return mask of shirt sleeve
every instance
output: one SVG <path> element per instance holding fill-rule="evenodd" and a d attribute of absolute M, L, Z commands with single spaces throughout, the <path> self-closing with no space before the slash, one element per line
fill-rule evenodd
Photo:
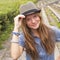
<path fill-rule="evenodd" d="M 20 34 L 19 39 L 19 45 L 23 47 L 24 47 L 25 43 L 23 34 Z"/>
<path fill-rule="evenodd" d="M 56 27 L 53 27 L 53 29 L 55 32 L 56 37 L 56 41 L 60 42 L 60 29 Z"/>

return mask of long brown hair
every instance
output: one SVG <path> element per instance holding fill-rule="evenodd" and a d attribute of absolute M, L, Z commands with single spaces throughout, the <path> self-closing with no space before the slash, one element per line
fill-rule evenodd
<path fill-rule="evenodd" d="M 42 45 L 45 49 L 48 54 L 51 54 L 54 50 L 55 44 L 54 43 L 54 39 L 53 38 L 54 34 L 53 30 L 46 26 L 42 21 L 42 19 L 40 15 L 38 13 L 38 15 L 40 18 L 40 25 L 38 29 L 37 30 L 38 33 L 40 37 L 42 44 Z M 27 20 L 23 20 L 22 23 L 22 28 L 25 38 L 25 45 L 26 51 L 32 58 L 32 60 L 38 60 L 36 59 L 40 56 L 39 55 L 36 48 L 36 42 L 34 40 L 33 36 L 31 35 L 31 31 L 29 27 L 27 26 L 26 21 Z"/>

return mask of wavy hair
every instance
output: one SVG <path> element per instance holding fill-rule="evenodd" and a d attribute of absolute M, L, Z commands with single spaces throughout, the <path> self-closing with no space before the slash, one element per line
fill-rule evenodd
<path fill-rule="evenodd" d="M 44 49 L 45 49 L 48 54 L 52 54 L 52 53 L 54 50 L 55 45 L 54 40 L 54 33 L 52 29 L 48 27 L 44 24 L 40 15 L 40 13 L 36 14 L 39 16 L 40 20 L 40 25 L 38 29 L 37 30 L 38 33 L 42 43 L 41 45 L 43 48 Z M 22 28 L 25 38 L 25 44 L 26 52 L 31 56 L 32 60 L 38 60 L 39 54 L 36 48 L 36 43 L 32 35 L 31 34 L 31 29 L 27 26 L 25 18 L 22 22 Z"/>

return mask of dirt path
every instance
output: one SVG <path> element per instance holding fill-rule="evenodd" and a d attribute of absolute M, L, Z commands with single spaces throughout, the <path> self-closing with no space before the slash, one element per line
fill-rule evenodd
<path fill-rule="evenodd" d="M 3 45 L 4 49 L 0 50 L 0 60 L 13 60 L 11 57 L 10 53 L 10 49 L 11 43 L 10 44 L 11 38 L 11 37 L 7 40 L 9 41 L 6 41 Z M 25 51 L 24 51 L 20 58 L 17 60 L 26 60 L 25 57 L 26 56 Z"/>
<path fill-rule="evenodd" d="M 10 53 L 10 39 L 12 38 L 9 38 L 7 42 L 6 40 L 5 43 L 3 45 L 4 49 L 0 50 L 0 60 L 11 60 Z"/>

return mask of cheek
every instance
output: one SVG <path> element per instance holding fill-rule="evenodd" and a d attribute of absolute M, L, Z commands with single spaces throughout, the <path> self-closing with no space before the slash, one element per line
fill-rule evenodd
<path fill-rule="evenodd" d="M 26 26 L 27 24 L 28 28 L 31 24 L 31 22 L 26 22 Z"/>
<path fill-rule="evenodd" d="M 36 21 L 38 23 L 40 23 L 40 18 L 37 18 Z"/>

